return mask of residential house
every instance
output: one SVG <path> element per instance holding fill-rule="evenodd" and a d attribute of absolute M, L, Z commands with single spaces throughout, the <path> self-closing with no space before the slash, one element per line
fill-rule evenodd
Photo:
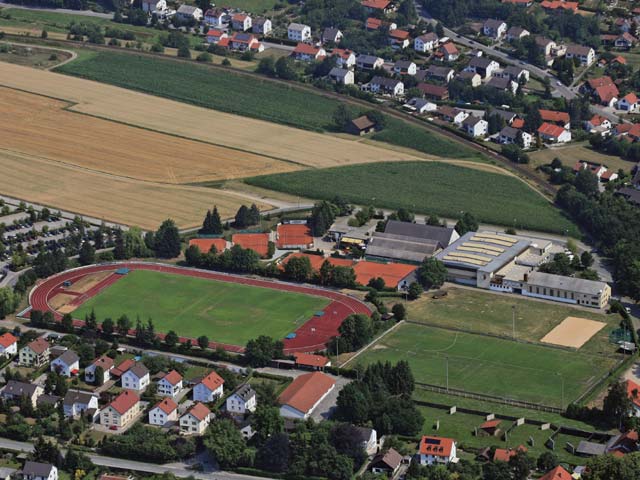
<path fill-rule="evenodd" d="M 163 426 L 170 422 L 176 422 L 178 419 L 178 405 L 172 398 L 166 397 L 159 402 L 148 412 L 148 421 L 150 425 Z"/>
<path fill-rule="evenodd" d="M 534 40 L 537 46 L 541 48 L 546 58 L 551 55 L 552 50 L 556 48 L 557 46 L 556 42 L 548 38 L 540 36 L 535 36 Z"/>
<path fill-rule="evenodd" d="M 147 13 L 152 14 L 155 12 L 162 12 L 167 9 L 167 5 L 166 0 L 142 0 L 142 10 Z"/>
<path fill-rule="evenodd" d="M 12 400 L 16 401 L 21 399 L 22 397 L 26 397 L 30 399 L 33 406 L 36 407 L 38 398 L 44 394 L 44 389 L 39 385 L 13 380 L 9 380 L 5 386 L 0 391 L 1 397 L 5 400 Z"/>
<path fill-rule="evenodd" d="M 338 44 L 343 38 L 343 34 L 340 30 L 336 28 L 329 27 L 324 29 L 321 36 L 321 40 L 323 44 L 329 42 L 334 44 Z"/>
<path fill-rule="evenodd" d="M 492 462 L 502 462 L 507 463 L 520 452 L 527 453 L 527 448 L 522 445 L 515 448 L 509 448 L 505 449 L 501 448 L 497 448 L 494 450 L 494 454 L 492 458 Z"/>
<path fill-rule="evenodd" d="M 382 58 L 376 56 L 360 54 L 356 58 L 356 65 L 357 69 L 368 70 L 373 70 L 377 68 L 382 68 L 384 61 Z"/>
<path fill-rule="evenodd" d="M 349 85 L 354 84 L 355 80 L 355 76 L 353 70 L 343 68 L 333 67 L 327 76 L 336 83 L 344 85 Z"/>
<path fill-rule="evenodd" d="M 530 7 L 533 3 L 533 0 L 502 0 L 502 2 L 500 3 L 506 4 L 510 4 L 518 6 L 526 7 Z"/>
<path fill-rule="evenodd" d="M 221 27 L 228 23 L 229 16 L 226 11 L 219 8 L 209 9 L 205 12 L 204 16 L 204 20 L 206 24 L 214 27 Z"/>
<path fill-rule="evenodd" d="M 640 418 L 640 385 L 631 380 L 626 380 L 627 393 L 632 403 L 633 415 Z"/>
<path fill-rule="evenodd" d="M 79 372 L 79 358 L 77 354 L 72 350 L 66 350 L 64 353 L 53 360 L 50 367 L 51 371 L 62 375 L 68 377 L 75 375 Z"/>
<path fill-rule="evenodd" d="M 19 365 L 38 368 L 44 365 L 49 361 L 50 351 L 50 345 L 44 338 L 39 337 L 19 350 Z"/>
<path fill-rule="evenodd" d="M 479 74 L 482 78 L 486 79 L 491 77 L 500 67 L 499 63 L 495 61 L 485 57 L 473 57 L 466 66 L 464 70 L 467 71 L 471 71 Z"/>
<path fill-rule="evenodd" d="M 92 384 L 96 382 L 96 369 L 98 369 L 98 372 L 102 371 L 102 380 L 98 383 L 103 384 L 109 380 L 111 376 L 110 373 L 114 366 L 114 360 L 106 355 L 103 355 L 92 362 L 92 364 L 86 367 L 84 371 L 84 377 L 86 383 Z"/>
<path fill-rule="evenodd" d="M 309 354 L 303 353 L 293 353 L 295 367 L 300 369 L 315 370 L 323 370 L 327 367 L 331 366 L 331 362 L 330 359 L 322 355 Z"/>
<path fill-rule="evenodd" d="M 227 38 L 228 38 L 228 34 L 224 31 L 219 29 L 209 29 L 207 33 L 207 43 L 212 44 L 218 44 L 222 39 Z"/>
<path fill-rule="evenodd" d="M 298 43 L 296 47 L 292 52 L 291 55 L 295 60 L 309 62 L 321 60 L 327 55 L 325 50 L 321 47 L 317 47 L 306 43 Z"/>
<path fill-rule="evenodd" d="M 203 12 L 200 8 L 185 4 L 183 4 L 177 9 L 176 15 L 180 20 L 184 21 L 188 21 L 193 20 L 199 23 L 203 18 Z"/>
<path fill-rule="evenodd" d="M 528 82 L 530 78 L 530 73 L 528 70 L 518 66 L 510 65 L 505 68 L 501 73 L 501 77 L 507 78 L 518 83 L 521 81 Z"/>
<path fill-rule="evenodd" d="M 264 45 L 252 34 L 241 32 L 235 32 L 231 38 L 223 39 L 218 44 L 222 46 L 226 46 L 231 49 L 242 52 L 247 51 L 260 52 L 264 51 Z"/>
<path fill-rule="evenodd" d="M 607 167 L 603 164 L 578 160 L 575 164 L 573 168 L 574 173 L 577 173 L 582 170 L 589 170 L 593 174 L 600 180 L 604 174 L 608 171 Z"/>
<path fill-rule="evenodd" d="M 560 126 L 568 130 L 570 129 L 570 115 L 566 112 L 556 111 L 543 109 L 539 109 L 539 113 L 541 118 L 543 122 L 545 122 Z"/>
<path fill-rule="evenodd" d="M 595 60 L 595 50 L 591 47 L 579 45 L 568 45 L 566 51 L 566 58 L 572 59 L 573 58 L 577 58 L 580 62 L 582 66 L 590 66 Z"/>
<path fill-rule="evenodd" d="M 406 109 L 419 114 L 423 114 L 429 112 L 437 110 L 437 105 L 426 100 L 418 97 L 412 98 L 406 103 L 402 106 Z"/>
<path fill-rule="evenodd" d="M 574 477 L 562 466 L 559 465 L 554 468 L 538 479 L 541 480 L 573 480 L 577 477 Z"/>
<path fill-rule="evenodd" d="M 415 75 L 417 72 L 417 66 L 414 62 L 407 60 L 399 60 L 394 63 L 393 69 L 394 73 L 401 75 Z"/>
<path fill-rule="evenodd" d="M 174 397 L 182 390 L 183 386 L 183 377 L 176 370 L 172 370 L 161 378 L 157 383 L 157 393 L 162 396 Z"/>
<path fill-rule="evenodd" d="M 516 94 L 518 87 L 518 83 L 508 78 L 500 77 L 492 77 L 486 84 L 486 86 L 502 91 L 511 92 L 509 93 Z"/>
<path fill-rule="evenodd" d="M 231 18 L 231 27 L 233 30 L 240 31 L 244 32 L 249 30 L 252 26 L 252 19 L 249 15 L 242 13 L 236 13 Z"/>
<path fill-rule="evenodd" d="M 303 420 L 308 418 L 314 410 L 321 402 L 335 387 L 335 381 L 330 377 L 320 372 L 314 372 L 298 376 L 278 397 L 278 401 L 280 405 L 280 415 L 286 418 Z"/>
<path fill-rule="evenodd" d="M 473 116 L 468 116 L 462 123 L 462 129 L 469 135 L 473 137 L 485 137 L 488 132 L 488 122 L 481 118 Z"/>
<path fill-rule="evenodd" d="M 456 61 L 459 57 L 459 51 L 452 42 L 448 42 L 438 47 L 438 52 L 436 53 L 436 57 L 443 61 L 450 62 Z"/>
<path fill-rule="evenodd" d="M 121 379 L 122 388 L 139 392 L 145 391 L 150 382 L 150 378 L 149 371 L 145 365 L 137 361 L 132 367 L 122 374 Z"/>
<path fill-rule="evenodd" d="M 439 43 L 438 36 L 434 32 L 430 32 L 419 36 L 414 39 L 414 50 L 423 53 L 431 52 L 438 47 Z"/>
<path fill-rule="evenodd" d="M 402 96 L 404 93 L 404 83 L 399 80 L 378 76 L 374 76 L 369 83 L 363 86 L 363 89 L 376 94 L 385 94 L 393 96 Z"/>
<path fill-rule="evenodd" d="M 435 65 L 429 65 L 429 67 L 425 70 L 426 76 L 429 79 L 444 83 L 448 83 L 455 77 L 455 72 L 452 68 Z"/>
<path fill-rule="evenodd" d="M 256 393 L 249 384 L 245 384 L 240 387 L 231 395 L 226 399 L 226 410 L 230 413 L 244 415 L 250 412 L 255 412 L 257 405 Z"/>
<path fill-rule="evenodd" d="M 211 372 L 200 380 L 195 386 L 193 390 L 193 400 L 196 402 L 210 403 L 215 401 L 223 395 L 223 390 L 224 380 L 215 372 Z"/>
<path fill-rule="evenodd" d="M 493 19 L 489 19 L 484 22 L 483 27 L 483 34 L 495 40 L 499 40 L 506 34 L 507 30 L 507 25 L 505 21 Z"/>
<path fill-rule="evenodd" d="M 391 447 L 388 451 L 376 455 L 367 468 L 374 474 L 381 474 L 385 475 L 389 478 L 394 478 L 402 463 L 403 456 Z"/>
<path fill-rule="evenodd" d="M 530 149 L 532 141 L 532 136 L 528 133 L 518 129 L 509 126 L 505 126 L 499 133 L 497 139 L 499 144 L 518 144 L 524 149 Z"/>
<path fill-rule="evenodd" d="M 546 10 L 548 14 L 557 11 L 562 10 L 567 11 L 571 11 L 577 14 L 579 6 L 578 2 L 569 1 L 563 0 L 543 0 L 540 4 L 542 8 Z"/>
<path fill-rule="evenodd" d="M 263 17 L 258 17 L 253 21 L 252 26 L 252 32 L 255 34 L 266 36 L 270 35 L 273 31 L 272 22 L 270 19 Z"/>
<path fill-rule="evenodd" d="M 360 136 L 368 134 L 375 131 L 376 125 L 374 122 L 369 119 L 365 114 L 352 120 L 347 124 L 346 129 L 347 133 Z"/>
<path fill-rule="evenodd" d="M 124 390 L 109 404 L 100 411 L 100 420 L 101 424 L 107 427 L 120 428 L 125 428 L 133 422 L 141 411 L 141 404 L 140 399 L 134 391 L 128 390 Z"/>
<path fill-rule="evenodd" d="M 478 74 L 474 72 L 470 71 L 463 71 L 458 74 L 457 78 L 461 80 L 470 84 L 474 88 L 479 87 L 482 83 L 482 77 Z"/>
<path fill-rule="evenodd" d="M 506 33 L 506 37 L 507 41 L 512 42 L 516 40 L 520 40 L 525 37 L 530 35 L 529 31 L 525 29 L 520 27 L 513 26 L 508 29 Z"/>
<path fill-rule="evenodd" d="M 389 31 L 388 38 L 389 43 L 393 49 L 403 49 L 407 48 L 410 44 L 410 34 L 408 31 L 397 29 Z"/>
<path fill-rule="evenodd" d="M 421 439 L 418 450 L 419 463 L 422 465 L 447 465 L 452 462 L 456 462 L 456 441 L 450 438 L 434 436 L 423 436 Z"/>
<path fill-rule="evenodd" d="M 582 85 L 580 89 L 582 93 L 587 93 L 593 97 L 600 104 L 613 107 L 616 103 L 619 95 L 619 91 L 612 79 L 608 75 L 596 78 L 590 79 Z"/>
<path fill-rule="evenodd" d="M 311 39 L 311 28 L 307 25 L 296 23 L 290 23 L 287 29 L 287 35 L 289 40 L 301 42 L 305 42 Z"/>
<path fill-rule="evenodd" d="M 394 23 L 390 23 L 382 20 L 378 18 L 368 17 L 365 23 L 366 30 L 371 31 L 376 31 L 380 30 L 384 28 L 387 31 L 395 30 L 398 26 Z"/>
<path fill-rule="evenodd" d="M 617 108 L 626 112 L 631 113 L 636 113 L 640 107 L 640 102 L 638 98 L 635 93 L 630 93 L 617 101 Z"/>
<path fill-rule="evenodd" d="M 58 470 L 56 466 L 50 464 L 31 461 L 27 460 L 21 470 L 16 473 L 18 480 L 58 480 Z"/>
<path fill-rule="evenodd" d="M 63 400 L 63 409 L 65 417 L 76 418 L 88 411 L 93 419 L 96 415 L 97 417 L 99 404 L 98 401 L 98 395 L 91 392 L 74 389 L 67 390 L 67 392 Z"/>
<path fill-rule="evenodd" d="M 587 132 L 594 133 L 599 133 L 603 135 L 607 134 L 611 131 L 612 125 L 609 119 L 598 114 L 595 114 L 588 120 L 584 122 L 584 128 Z"/>
<path fill-rule="evenodd" d="M 356 64 L 356 56 L 354 52 L 347 49 L 342 49 L 336 48 L 332 50 L 331 55 L 332 57 L 336 57 L 336 67 L 346 69 L 352 69 Z"/>
<path fill-rule="evenodd" d="M 17 349 L 18 339 L 12 334 L 8 332 L 0 335 L 0 356 L 9 357 L 16 355 L 18 351 Z"/>
<path fill-rule="evenodd" d="M 625 50 L 629 50 L 635 46 L 638 40 L 634 36 L 627 32 L 625 32 L 616 38 L 614 42 L 614 46 L 619 49 Z"/>
<path fill-rule="evenodd" d="M 395 10 L 395 5 L 389 0 L 363 0 L 359 3 L 364 7 L 366 11 L 370 13 L 379 12 L 386 14 L 391 12 Z"/>
<path fill-rule="evenodd" d="M 555 143 L 566 143 L 571 141 L 571 132 L 559 126 L 544 122 L 538 129 L 538 133 L 541 139 L 546 142 Z"/>
<path fill-rule="evenodd" d="M 8 467 L 0 467 L 0 480 L 11 480 L 17 478 L 17 469 Z"/>
<path fill-rule="evenodd" d="M 427 83 L 420 83 L 416 86 L 423 94 L 427 99 L 438 100 L 447 100 L 449 97 L 448 88 L 445 86 L 435 85 Z"/>
<path fill-rule="evenodd" d="M 368 455 L 372 455 L 376 453 L 378 444 L 377 432 L 374 428 L 362 427 L 356 426 L 355 429 L 357 433 L 357 437 L 360 441 L 363 449 Z"/>
<path fill-rule="evenodd" d="M 198 402 L 186 413 L 180 417 L 179 423 L 180 425 L 180 431 L 185 434 L 196 434 L 201 435 L 204 433 L 210 422 L 210 416 L 211 412 L 207 406 L 202 403 Z"/>

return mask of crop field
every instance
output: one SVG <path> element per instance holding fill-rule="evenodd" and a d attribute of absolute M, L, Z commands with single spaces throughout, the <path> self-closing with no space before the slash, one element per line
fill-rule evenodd
<path fill-rule="evenodd" d="M 309 130 L 322 131 L 333 129 L 332 114 L 340 103 L 338 100 L 326 98 L 318 94 L 257 78 L 234 74 L 228 71 L 209 68 L 201 65 L 172 62 L 163 59 L 115 52 L 99 52 L 92 56 L 62 66 L 56 71 L 107 83 L 209 108 Z M 410 146 L 424 153 L 454 158 L 477 157 L 474 152 L 445 138 L 398 121 L 390 121 L 387 129 L 380 134 L 385 142 L 395 144 L 397 136 L 399 146 Z"/>
<path fill-rule="evenodd" d="M 408 360 L 417 382 L 446 386 L 456 389 L 560 407 L 575 399 L 615 364 L 615 356 L 593 355 L 542 346 L 522 343 L 474 334 L 457 332 L 414 324 L 405 324 L 373 345 L 358 358 L 358 362 L 366 364 L 378 361 L 389 361 L 394 363 L 400 360 Z"/>
<path fill-rule="evenodd" d="M 396 209 L 403 207 L 418 213 L 435 214 L 450 218 L 458 218 L 462 211 L 473 213 L 480 221 L 506 226 L 552 232 L 563 233 L 567 230 L 574 232 L 576 227 L 546 200 L 520 180 L 511 176 L 437 162 L 405 162 L 401 163 L 381 163 L 362 166 L 351 166 L 254 177 L 246 180 L 249 184 L 268 189 L 314 198 L 330 200 L 340 194 L 347 202 Z"/>
<path fill-rule="evenodd" d="M 329 299 L 284 291 L 150 271 L 137 270 L 130 273 L 82 305 L 72 314 L 77 318 L 82 318 L 93 309 L 99 320 L 109 317 L 115 319 L 124 314 L 134 320 L 138 315 L 143 320 L 152 319 L 157 331 L 165 333 L 173 329 L 178 335 L 195 338 L 205 334 L 213 341 L 242 346 L 250 339 L 265 335 L 281 339 L 310 319 L 316 311 L 321 310 L 329 303 Z"/>
<path fill-rule="evenodd" d="M 531 300 L 513 295 L 489 293 L 479 290 L 452 287 L 446 288 L 447 296 L 436 299 L 424 294 L 420 299 L 408 303 L 408 318 L 413 322 L 423 322 L 430 325 L 455 328 L 471 332 L 477 332 L 508 337 L 513 336 L 513 309 L 515 305 L 515 320 L 516 338 L 537 343 L 550 331 L 568 317 L 575 316 L 607 323 L 608 327 L 601 331 L 581 348 L 583 352 L 607 354 L 610 350 L 608 335 L 611 330 L 618 327 L 620 319 L 619 315 L 606 315 L 593 311 L 588 311 L 557 303 Z"/>
<path fill-rule="evenodd" d="M 50 68 L 68 59 L 71 55 L 67 52 L 59 50 L 42 49 L 35 47 L 25 47 L 12 45 L 8 52 L 0 51 L 0 62 L 4 62 L 27 66 L 35 68 L 44 69 Z"/>

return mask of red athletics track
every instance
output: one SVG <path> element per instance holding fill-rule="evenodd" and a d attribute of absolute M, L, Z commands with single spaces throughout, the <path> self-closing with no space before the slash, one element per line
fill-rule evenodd
<path fill-rule="evenodd" d="M 48 278 L 36 286 L 30 293 L 29 299 L 32 310 L 51 311 L 58 321 L 63 316 L 49 305 L 49 300 L 60 292 L 77 296 L 70 304 L 78 305 L 99 293 L 122 277 L 114 273 L 95 285 L 85 293 L 72 292 L 72 287 L 63 290 L 62 285 L 65 281 L 71 281 L 72 285 L 80 279 L 90 274 L 126 268 L 133 270 L 148 270 L 222 281 L 324 297 L 333 301 L 324 309 L 324 316 L 314 316 L 295 331 L 297 338 L 284 340 L 286 353 L 301 352 L 311 352 L 324 349 L 328 340 L 337 335 L 339 326 L 348 315 L 355 313 L 371 315 L 369 308 L 360 300 L 338 292 L 319 288 L 275 281 L 250 278 L 241 276 L 174 266 L 140 262 L 125 262 L 119 263 L 89 266 L 67 271 Z M 210 342 L 210 348 L 221 347 L 229 351 L 241 353 L 245 347 Z M 73 325 L 82 326 L 85 322 L 76 318 Z M 181 337 L 180 342 L 191 340 L 194 345 L 197 340 Z"/>

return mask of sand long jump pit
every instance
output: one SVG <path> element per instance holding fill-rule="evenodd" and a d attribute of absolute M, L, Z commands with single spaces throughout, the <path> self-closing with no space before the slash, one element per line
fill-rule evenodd
<path fill-rule="evenodd" d="M 579 349 L 593 337 L 597 333 L 606 326 L 606 323 L 596 321 L 578 317 L 567 317 L 558 325 L 544 336 L 540 341 L 546 343 Z"/>

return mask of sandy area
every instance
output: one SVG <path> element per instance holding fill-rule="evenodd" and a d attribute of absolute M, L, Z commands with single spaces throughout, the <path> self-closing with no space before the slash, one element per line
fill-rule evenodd
<path fill-rule="evenodd" d="M 564 346 L 579 349 L 597 333 L 606 326 L 606 323 L 596 321 L 577 317 L 568 317 L 541 339 L 541 342 Z"/>

